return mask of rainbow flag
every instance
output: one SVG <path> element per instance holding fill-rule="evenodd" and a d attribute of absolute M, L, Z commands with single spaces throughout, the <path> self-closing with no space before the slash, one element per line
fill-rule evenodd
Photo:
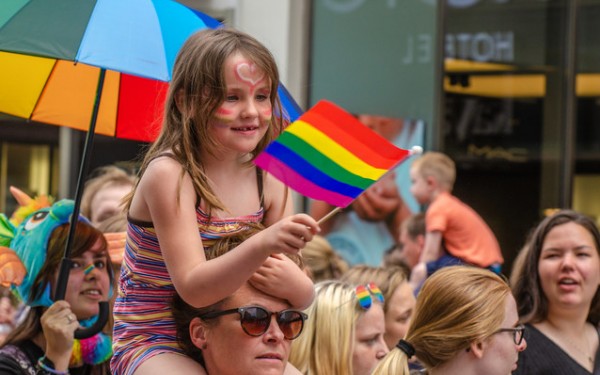
<path fill-rule="evenodd" d="M 321 200 L 338 207 L 346 207 L 359 195 L 387 172 L 392 169 L 408 156 L 410 152 L 399 148 L 361 123 L 352 115 L 330 102 L 322 100 L 286 128 L 284 132 L 254 159 L 255 164 L 280 180 L 295 191 L 312 199 Z"/>

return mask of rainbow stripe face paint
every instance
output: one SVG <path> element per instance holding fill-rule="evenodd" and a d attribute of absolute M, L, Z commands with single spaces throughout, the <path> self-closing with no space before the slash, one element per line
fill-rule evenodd
<path fill-rule="evenodd" d="M 89 266 L 84 269 L 84 274 L 87 275 L 92 272 L 92 270 L 96 267 L 92 264 L 89 265 Z"/>

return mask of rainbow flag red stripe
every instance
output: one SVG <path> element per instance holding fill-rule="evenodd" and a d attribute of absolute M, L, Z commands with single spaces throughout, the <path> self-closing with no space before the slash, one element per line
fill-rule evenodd
<path fill-rule="evenodd" d="M 353 116 L 331 102 L 322 100 L 286 128 L 284 132 L 261 153 L 255 158 L 256 165 L 268 172 L 299 193 L 313 199 L 322 200 L 339 207 L 345 207 L 382 176 L 409 155 L 409 151 L 397 147 L 361 123 Z"/>

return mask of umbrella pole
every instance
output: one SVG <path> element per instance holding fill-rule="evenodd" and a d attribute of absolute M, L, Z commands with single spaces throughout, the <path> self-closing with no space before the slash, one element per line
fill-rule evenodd
<path fill-rule="evenodd" d="M 88 132 L 86 137 L 80 169 L 76 187 L 73 212 L 70 219 L 70 226 L 64 253 L 61 264 L 54 297 L 54 301 L 63 300 L 65 296 L 69 275 L 71 269 L 72 263 L 70 259 L 72 244 L 76 229 L 76 225 L 79 215 L 84 182 L 88 172 L 95 133 L 95 128 L 99 110 L 100 101 L 102 94 L 106 71 L 104 68 L 101 68 L 98 80 L 97 90 Z M 83 330 L 76 330 L 75 337 L 79 339 L 90 337 L 99 332 L 106 323 L 108 316 L 108 302 L 100 302 L 100 309 L 99 316 L 96 322 L 93 326 Z"/>

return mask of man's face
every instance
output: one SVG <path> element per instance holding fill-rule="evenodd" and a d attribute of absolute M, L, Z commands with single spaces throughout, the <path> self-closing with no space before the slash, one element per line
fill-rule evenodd
<path fill-rule="evenodd" d="M 418 263 L 424 243 L 424 236 L 418 236 L 414 239 L 410 237 L 406 228 L 402 227 L 401 232 L 399 238 L 399 242 L 401 250 L 402 258 L 404 261 L 411 269 Z"/>

